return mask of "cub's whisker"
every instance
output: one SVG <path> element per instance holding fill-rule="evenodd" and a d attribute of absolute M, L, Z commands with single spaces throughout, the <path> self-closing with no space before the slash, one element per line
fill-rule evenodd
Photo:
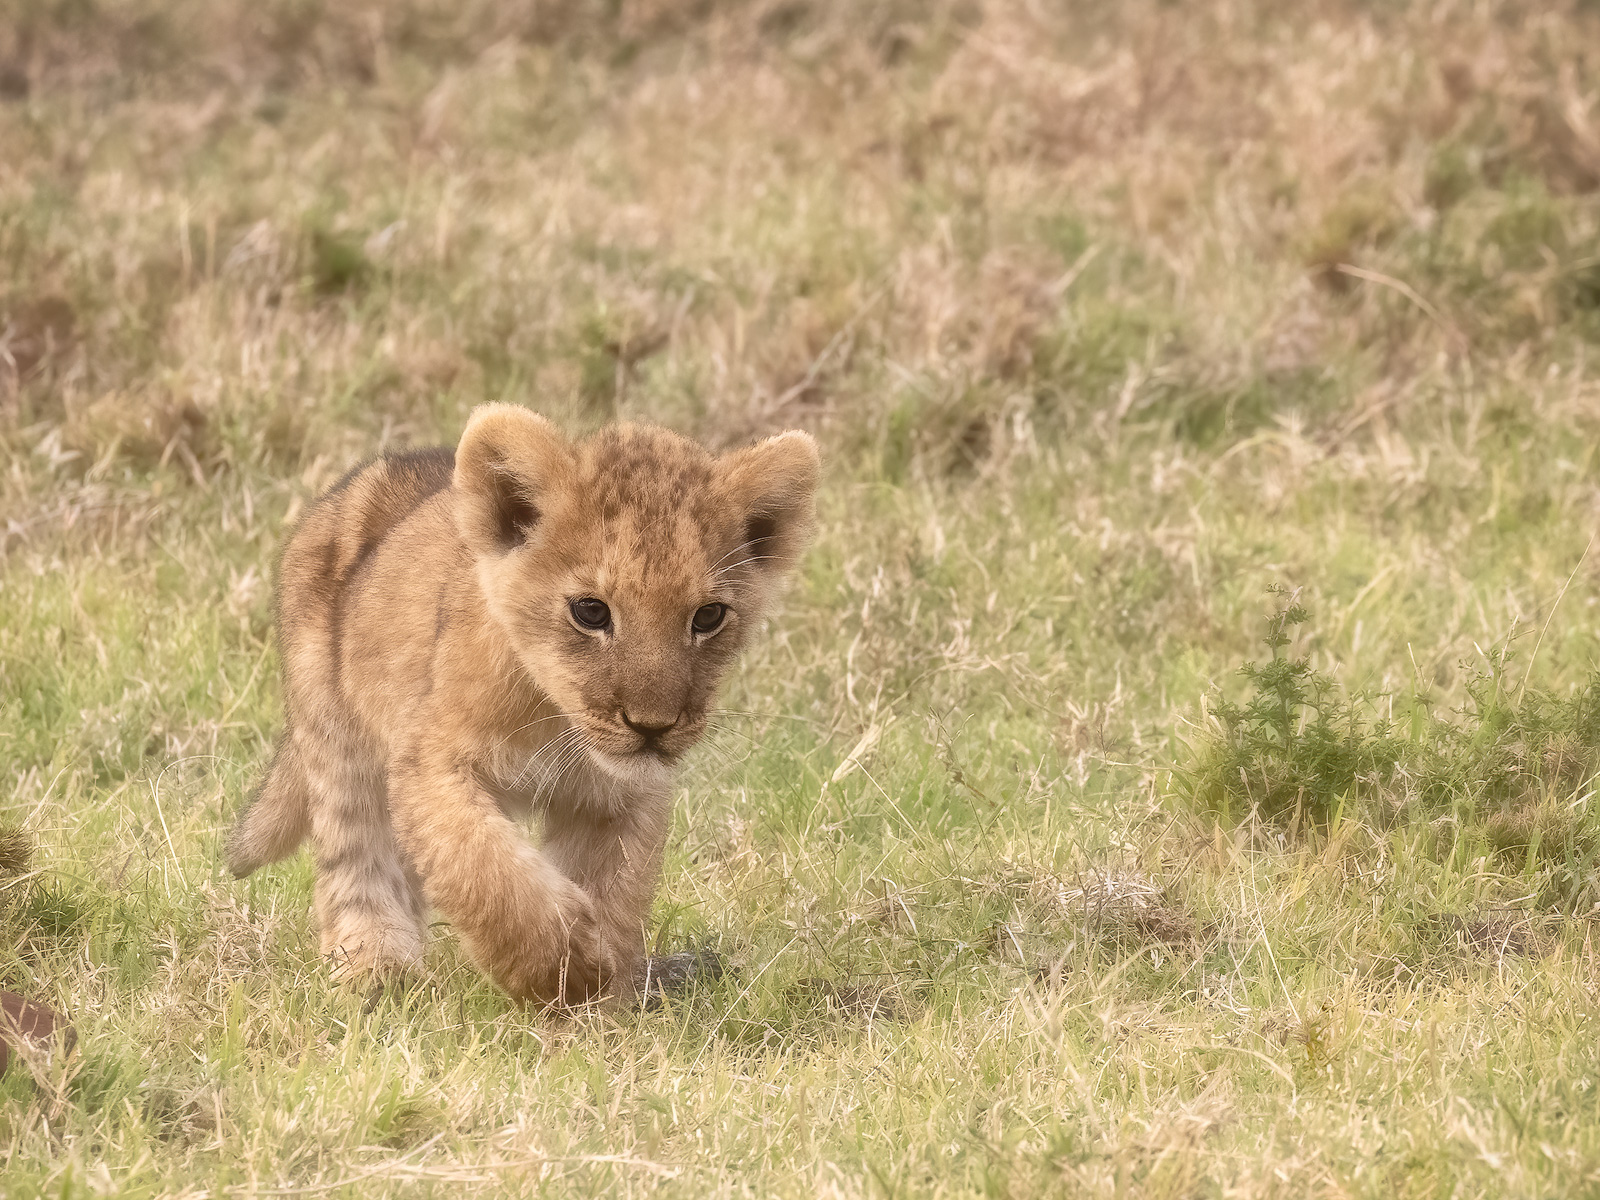
<path fill-rule="evenodd" d="M 550 786 L 557 776 L 556 765 L 564 762 L 570 746 L 581 743 L 583 734 L 575 725 L 562 731 L 548 743 L 538 749 L 524 766 L 511 785 L 513 790 L 519 789 L 527 784 L 530 778 L 536 771 L 541 777 L 541 789 Z"/>

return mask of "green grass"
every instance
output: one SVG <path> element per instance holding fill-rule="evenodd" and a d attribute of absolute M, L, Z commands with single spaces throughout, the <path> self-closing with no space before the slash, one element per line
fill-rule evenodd
<path fill-rule="evenodd" d="M 289 0 L 0 0 L 0 980 L 71 1015 L 77 1052 L 30 1057 L 0 1080 L 0 1195 L 1353 1196 L 1586 1196 L 1600 1170 L 1594 771 L 1600 765 L 1596 390 L 1600 177 L 1589 129 L 1597 17 L 1582 4 L 1268 6 L 867 0 L 343 5 Z M 474 403 L 525 402 L 581 432 L 615 417 L 658 420 L 722 447 L 789 425 L 813 430 L 827 458 L 818 542 L 684 777 L 654 932 L 660 948 L 715 947 L 733 970 L 654 1012 L 562 1017 L 509 1008 L 438 926 L 424 979 L 379 997 L 331 987 L 316 951 L 305 858 L 233 882 L 218 848 L 280 725 L 269 589 L 281 532 L 314 494 L 368 454 L 455 437 Z"/>

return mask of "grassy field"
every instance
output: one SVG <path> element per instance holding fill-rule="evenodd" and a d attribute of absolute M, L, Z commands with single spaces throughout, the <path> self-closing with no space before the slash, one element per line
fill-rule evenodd
<path fill-rule="evenodd" d="M 0 1080 L 0 1196 L 1558 1196 L 1600 1194 L 1600 810 L 1600 638 L 1600 383 L 1600 15 L 1591 3 L 933 0 L 0 0 L 0 815 L 34 850 L 0 864 L 0 983 L 60 1007 L 77 1025 L 77 1052 L 34 1055 Z M 617 417 L 657 420 L 721 446 L 794 425 L 817 433 L 827 460 L 817 547 L 726 698 L 730 714 L 686 771 L 655 924 L 660 948 L 716 947 L 733 970 L 654 1012 L 564 1017 L 509 1008 L 437 927 L 426 979 L 377 998 L 330 986 L 310 921 L 305 858 L 233 882 L 218 848 L 281 720 L 269 611 L 275 547 L 308 498 L 366 455 L 454 438 L 474 403 L 521 401 L 581 431 Z"/>

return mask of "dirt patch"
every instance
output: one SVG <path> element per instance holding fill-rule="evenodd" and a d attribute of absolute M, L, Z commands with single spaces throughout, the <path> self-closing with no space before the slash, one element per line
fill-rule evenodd
<path fill-rule="evenodd" d="M 1015 918 L 995 927 L 995 955 L 1030 966 L 1037 979 L 1059 978 L 1076 951 L 1101 946 L 1120 951 L 1159 948 L 1172 953 L 1194 953 L 1215 938 L 1215 926 L 1196 917 L 1166 889 L 1139 873 L 1091 873 L 1071 882 L 1052 877 L 1031 877 L 1020 880 L 1024 902 Z"/>
<path fill-rule="evenodd" d="M 1500 959 L 1508 957 L 1538 957 L 1550 951 L 1551 939 L 1540 916 L 1518 911 L 1472 915 L 1438 914 L 1430 920 L 1430 932 L 1443 944 L 1467 956 Z"/>
<path fill-rule="evenodd" d="M 26 872 L 32 859 L 33 847 L 32 840 L 23 829 L 12 826 L 0 826 L 0 875 L 9 874 L 20 874 Z"/>
<path fill-rule="evenodd" d="M 808 977 L 797 981 L 785 991 L 785 999 L 797 1009 L 809 1010 L 813 1014 L 869 1021 L 876 1020 L 901 1020 L 907 1015 L 907 1005 L 888 987 L 870 982 L 833 981 L 818 977 Z"/>

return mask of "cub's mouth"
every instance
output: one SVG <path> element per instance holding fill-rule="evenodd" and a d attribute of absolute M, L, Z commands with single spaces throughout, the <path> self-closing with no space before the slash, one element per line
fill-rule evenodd
<path fill-rule="evenodd" d="M 575 720 L 582 731 L 590 759 L 607 774 L 624 782 L 653 783 L 668 779 L 686 753 L 699 741 L 704 729 L 704 717 L 698 714 L 682 713 L 672 722 L 653 726 L 621 715 L 594 713 Z"/>
<path fill-rule="evenodd" d="M 590 757 L 605 773 L 625 783 L 636 784 L 651 784 L 671 781 L 673 759 L 660 749 L 642 748 L 626 753 L 617 754 L 591 745 Z"/>
<path fill-rule="evenodd" d="M 588 743 L 594 752 L 622 761 L 659 762 L 670 766 L 676 764 L 699 739 L 702 722 L 698 719 L 682 717 L 668 724 L 657 726 L 643 725 L 624 716 L 614 720 L 598 720 L 591 718 L 584 722 Z"/>

